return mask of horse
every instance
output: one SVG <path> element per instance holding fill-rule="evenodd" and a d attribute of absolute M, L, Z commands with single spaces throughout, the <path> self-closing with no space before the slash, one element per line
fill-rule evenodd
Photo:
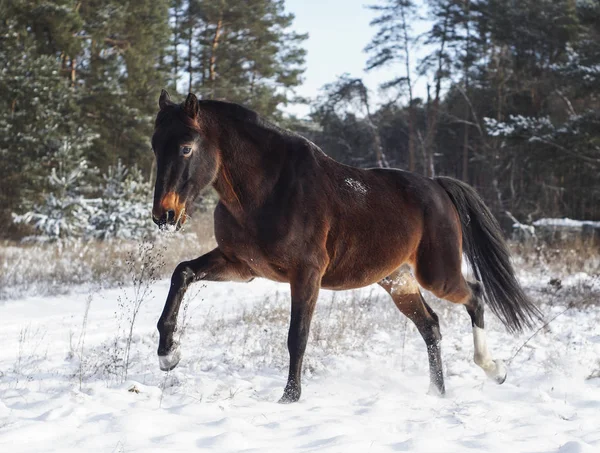
<path fill-rule="evenodd" d="M 157 325 L 159 333 L 158 357 L 161 370 L 170 371 L 181 361 L 180 345 L 173 340 L 180 304 L 188 286 L 196 281 L 248 281 L 260 277 L 291 285 L 291 313 L 288 336 L 289 372 L 281 403 L 297 402 L 301 395 L 302 364 L 319 289 L 348 290 L 377 283 L 390 295 L 397 308 L 414 323 L 427 346 L 431 391 L 444 396 L 445 388 L 440 348 L 441 336 L 438 317 L 422 296 L 421 288 L 452 303 L 464 305 L 471 320 L 474 345 L 474 362 L 499 384 L 505 382 L 507 371 L 503 362 L 493 358 L 488 349 L 484 327 L 484 302 L 512 332 L 532 326 L 541 315 L 519 286 L 499 224 L 473 187 L 450 177 L 430 178 L 402 170 L 384 168 L 362 169 L 341 164 L 327 156 L 318 146 L 300 135 L 277 127 L 241 105 L 217 100 L 200 100 L 191 92 L 182 104 L 172 102 L 168 93 L 162 89 L 151 142 L 157 169 L 152 216 L 158 227 L 179 230 L 188 217 L 194 201 L 205 187 L 212 185 L 220 198 L 214 212 L 214 231 L 217 247 L 196 259 L 179 263 L 173 272 L 166 302 Z M 463 252 L 474 273 L 474 281 L 468 281 L 461 272 Z"/>

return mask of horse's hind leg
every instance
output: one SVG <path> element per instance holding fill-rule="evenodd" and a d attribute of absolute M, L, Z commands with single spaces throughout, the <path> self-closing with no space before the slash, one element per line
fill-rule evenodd
<path fill-rule="evenodd" d="M 432 309 L 427 305 L 422 296 L 418 284 L 407 266 L 403 266 L 381 281 L 379 283 L 391 296 L 398 309 L 414 323 L 426 343 L 430 370 L 430 391 L 443 395 L 445 391 L 440 348 L 441 337 L 438 317 Z"/>
<path fill-rule="evenodd" d="M 452 302 L 464 305 L 471 319 L 473 332 L 474 348 L 474 362 L 484 370 L 488 377 L 500 384 L 505 381 L 507 373 L 503 361 L 493 359 L 488 349 L 484 327 L 484 306 L 481 291 L 480 283 L 467 283 L 461 272 L 461 254 L 445 253 L 449 250 L 439 250 L 443 247 L 438 245 L 438 249 L 434 252 L 430 249 L 425 252 L 421 251 L 417 261 L 416 276 L 421 286 L 438 297 Z"/>
<path fill-rule="evenodd" d="M 481 285 L 478 283 L 469 283 L 472 293 L 472 295 L 465 307 L 471 319 L 474 345 L 474 362 L 484 370 L 489 378 L 501 385 L 506 379 L 507 371 L 503 361 L 493 359 L 488 349 L 486 336 L 484 328 L 484 305 L 482 299 Z"/>

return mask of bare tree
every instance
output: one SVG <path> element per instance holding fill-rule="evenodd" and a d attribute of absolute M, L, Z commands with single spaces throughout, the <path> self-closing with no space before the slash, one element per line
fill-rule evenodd
<path fill-rule="evenodd" d="M 416 116 L 413 93 L 413 80 L 411 70 L 411 49 L 416 44 L 416 40 L 413 36 L 410 24 L 416 19 L 416 8 L 413 0 L 388 0 L 382 5 L 375 5 L 368 7 L 380 14 L 373 20 L 370 25 L 378 28 L 376 35 L 364 50 L 371 55 L 367 62 L 367 70 L 371 70 L 396 63 L 403 64 L 403 74 L 383 84 L 381 88 L 388 89 L 394 88 L 402 91 L 406 90 L 408 97 L 408 138 L 409 170 L 414 171 L 416 166 L 415 162 L 416 130 Z"/>

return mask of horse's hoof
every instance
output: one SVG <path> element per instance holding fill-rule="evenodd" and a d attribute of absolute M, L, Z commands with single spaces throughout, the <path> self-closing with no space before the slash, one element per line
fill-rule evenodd
<path fill-rule="evenodd" d="M 278 402 L 280 404 L 288 404 L 297 402 L 299 400 L 299 396 L 298 398 L 294 398 L 284 394 L 280 399 Z"/>
<path fill-rule="evenodd" d="M 281 398 L 278 402 L 280 404 L 288 404 L 297 402 L 300 398 L 300 390 L 296 388 L 289 388 L 287 386 L 282 397 Z"/>
<path fill-rule="evenodd" d="M 181 358 L 181 354 L 180 352 L 179 345 L 175 344 L 169 352 L 168 354 L 164 355 L 158 355 L 159 362 L 159 366 L 162 371 L 170 371 L 174 369 L 178 364 Z"/>
<path fill-rule="evenodd" d="M 433 383 L 430 383 L 429 389 L 428 391 L 428 395 L 439 397 L 444 397 L 445 395 L 445 386 L 443 385 L 440 387 Z"/>
<path fill-rule="evenodd" d="M 486 371 L 489 378 L 493 380 L 498 384 L 502 384 L 506 381 L 507 375 L 507 370 L 505 365 L 502 360 L 494 360 L 494 367 Z"/>

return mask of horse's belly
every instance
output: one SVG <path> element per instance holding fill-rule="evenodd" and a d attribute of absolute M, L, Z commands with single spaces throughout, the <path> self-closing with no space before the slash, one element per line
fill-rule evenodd
<path fill-rule="evenodd" d="M 389 236 L 373 234 L 367 236 L 362 240 L 351 240 L 350 245 L 341 243 L 336 246 L 333 250 L 330 263 L 322 279 L 322 287 L 329 289 L 350 289 L 362 287 L 378 282 L 389 275 L 395 270 L 412 259 L 414 250 L 413 241 L 409 241 L 407 237 L 402 235 Z"/>
<path fill-rule="evenodd" d="M 401 262 L 397 265 L 391 266 L 383 270 L 374 270 L 364 269 L 357 272 L 348 271 L 345 275 L 337 272 L 330 272 L 325 274 L 322 279 L 321 286 L 322 288 L 334 290 L 346 290 L 360 288 L 376 283 L 380 281 L 389 275 L 395 270 L 403 264 Z"/>

